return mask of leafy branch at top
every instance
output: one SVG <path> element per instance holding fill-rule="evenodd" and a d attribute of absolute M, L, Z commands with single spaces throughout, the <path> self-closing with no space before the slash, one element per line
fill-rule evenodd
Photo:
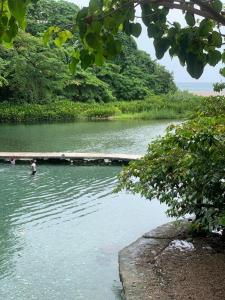
<path fill-rule="evenodd" d="M 72 33 L 67 30 L 61 30 L 57 27 L 50 27 L 45 34 L 44 39 L 46 43 L 53 39 L 56 46 L 60 46 L 69 39 L 73 39 L 74 43 L 74 50 L 71 55 L 70 69 L 75 72 L 78 63 L 85 69 L 93 64 L 102 65 L 104 61 L 112 58 L 121 52 L 121 43 L 117 36 L 120 31 L 138 38 L 142 30 L 142 25 L 135 20 L 137 6 L 141 7 L 141 17 L 143 22 L 147 28 L 149 38 L 153 38 L 156 55 L 158 59 L 162 58 L 167 51 L 171 57 L 177 56 L 182 66 L 186 67 L 189 74 L 195 78 L 199 78 L 202 74 L 206 65 L 214 66 L 220 62 L 224 63 L 225 59 L 225 54 L 223 51 L 224 36 L 222 30 L 225 23 L 225 13 L 223 3 L 219 0 L 210 0 L 206 1 L 202 0 L 90 0 L 89 6 L 83 8 L 78 12 Z M 26 7 L 31 2 L 36 2 L 39 0 L 1 0 L 2 8 L 0 18 L 1 25 L 0 42 L 11 43 L 13 39 L 16 35 L 19 27 L 24 28 L 25 24 Z M 183 13 L 187 26 L 183 27 L 177 22 L 170 23 L 168 20 L 168 15 L 171 9 L 178 9 Z M 225 67 L 220 70 L 222 75 L 225 75 Z"/>
<path fill-rule="evenodd" d="M 79 42 L 75 50 L 75 55 L 74 66 L 80 61 L 85 68 L 94 63 L 101 65 L 105 60 L 118 54 L 121 50 L 121 46 L 117 39 L 117 33 L 121 30 L 127 34 L 137 37 L 141 34 L 142 28 L 141 24 L 136 21 L 135 14 L 137 5 L 140 5 L 142 12 L 142 20 L 147 28 L 149 38 L 153 38 L 157 58 L 161 59 L 168 50 L 171 57 L 177 56 L 181 64 L 186 67 L 189 74 L 195 78 L 199 78 L 202 74 L 207 64 L 214 66 L 220 61 L 224 62 L 225 56 L 222 51 L 223 39 L 223 35 L 220 30 L 225 24 L 225 20 L 222 2 L 218 0 L 210 1 L 204 1 L 196 0 L 192 1 L 150 0 L 127 1 L 119 0 L 115 1 L 99 0 L 91 0 L 89 6 L 84 8 L 78 13 L 77 20 L 77 27 L 79 34 Z M 187 24 L 187 27 L 182 27 L 178 22 L 168 23 L 168 15 L 171 9 L 178 9 L 182 11 Z M 221 74 L 225 75 L 225 69 L 221 69 Z M 202 18 L 197 21 L 196 16 Z"/>

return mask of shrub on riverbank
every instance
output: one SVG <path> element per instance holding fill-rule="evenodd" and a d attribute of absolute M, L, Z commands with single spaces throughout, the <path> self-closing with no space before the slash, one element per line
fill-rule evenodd
<path fill-rule="evenodd" d="M 131 102 L 123 101 L 119 101 L 101 104 L 95 103 L 82 103 L 65 100 L 60 100 L 46 104 L 26 104 L 14 105 L 7 103 L 2 103 L 0 106 L 0 123 L 15 122 L 28 122 L 51 121 L 65 121 L 83 119 L 104 119 L 108 118 L 127 119 L 177 119 L 186 118 L 191 113 L 195 112 L 200 104 L 200 97 L 192 96 L 186 93 L 178 93 L 174 95 L 158 96 L 150 96 L 145 100 L 129 101 Z"/>
<path fill-rule="evenodd" d="M 114 105 L 121 111 L 121 115 L 118 116 L 118 118 L 123 119 L 173 119 L 185 118 L 190 117 L 191 114 L 196 111 L 200 105 L 201 101 L 201 97 L 193 95 L 187 92 L 176 92 L 176 93 L 158 96 L 154 95 L 149 96 L 143 101 L 134 101 L 128 102 L 124 101 L 116 102 Z"/>
<path fill-rule="evenodd" d="M 69 121 L 81 119 L 86 118 L 86 119 L 101 118 L 107 118 L 113 116 L 118 110 L 112 106 L 105 105 L 93 104 L 74 103 L 70 101 L 65 100 L 43 105 L 37 104 L 10 105 L 5 103 L 0 106 L 0 123 L 8 123 L 12 122 L 16 123 L 25 122 L 56 121 Z"/>
<path fill-rule="evenodd" d="M 196 117 L 189 121 L 177 126 L 171 126 L 164 137 L 158 139 L 150 144 L 146 155 L 139 161 L 132 163 L 121 173 L 120 180 L 119 190 L 124 188 L 134 193 L 139 193 L 149 199 L 158 198 L 161 203 L 165 203 L 169 208 L 167 212 L 171 217 L 180 217 L 189 214 L 196 216 L 193 228 L 197 231 L 209 231 L 221 225 L 225 226 L 225 180 L 224 176 L 225 160 L 225 97 L 218 96 L 205 99 Z"/>

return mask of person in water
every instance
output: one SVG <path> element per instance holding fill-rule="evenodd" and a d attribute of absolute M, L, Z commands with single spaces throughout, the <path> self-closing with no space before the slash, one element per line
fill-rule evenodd
<path fill-rule="evenodd" d="M 37 170 L 36 169 L 36 160 L 33 160 L 31 164 L 32 175 L 35 175 Z"/>
<path fill-rule="evenodd" d="M 10 161 L 11 165 L 15 165 L 16 161 L 14 157 L 12 157 Z"/>

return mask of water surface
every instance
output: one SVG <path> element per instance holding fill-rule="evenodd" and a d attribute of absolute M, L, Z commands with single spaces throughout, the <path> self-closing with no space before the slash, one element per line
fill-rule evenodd
<path fill-rule="evenodd" d="M 145 153 L 149 142 L 154 138 L 163 134 L 167 125 L 172 123 L 172 121 L 104 121 L 100 122 L 81 122 L 58 124 L 13 125 L 0 125 L 0 151 L 32 151 L 36 152 L 41 151 L 66 151 L 97 152 L 118 153 L 141 154 Z"/>
<path fill-rule="evenodd" d="M 165 214 L 165 208 L 156 201 L 150 202 L 137 195 L 134 196 L 124 192 L 113 195 L 112 191 L 116 184 L 116 177 L 121 168 L 117 167 L 90 166 L 86 167 L 68 166 L 40 165 L 35 176 L 30 175 L 29 165 L 12 165 L 0 164 L 0 299 L 9 300 L 25 300 L 29 299 L 42 300 L 77 300 L 81 299 L 90 300 L 119 300 L 121 287 L 118 274 L 118 252 L 125 246 L 132 242 L 145 232 L 168 220 Z M 0 125 L 0 151 L 81 151 L 129 153 L 144 153 L 150 140 L 163 133 L 168 122 L 93 122 L 87 123 L 54 124 L 44 125 Z"/>

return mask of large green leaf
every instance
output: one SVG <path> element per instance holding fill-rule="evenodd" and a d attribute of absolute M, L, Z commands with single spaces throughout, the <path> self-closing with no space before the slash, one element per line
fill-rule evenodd
<path fill-rule="evenodd" d="M 12 15 L 15 17 L 19 24 L 21 28 L 24 28 L 25 26 L 25 17 L 26 13 L 27 1 L 25 0 L 8 0 L 8 3 L 9 9 Z"/>
<path fill-rule="evenodd" d="M 135 12 L 134 5 L 133 7 L 132 5 L 128 7 L 126 12 L 126 16 L 129 20 L 134 21 L 135 17 Z"/>
<path fill-rule="evenodd" d="M 187 12 L 185 16 L 185 19 L 188 25 L 190 26 L 194 26 L 195 24 L 195 19 L 194 14 Z"/>
<path fill-rule="evenodd" d="M 104 27 L 108 30 L 112 30 L 113 32 L 114 28 L 117 28 L 118 25 L 116 23 L 113 17 L 109 16 L 106 16 L 104 19 Z"/>
<path fill-rule="evenodd" d="M 192 53 L 188 53 L 186 58 L 187 70 L 190 75 L 194 78 L 198 79 L 202 75 L 204 68 L 205 65 L 203 61 L 196 56 L 196 55 Z"/>
<path fill-rule="evenodd" d="M 113 37 L 111 36 L 106 40 L 105 45 L 105 51 L 104 55 L 108 57 L 108 58 L 112 58 L 114 57 L 121 52 L 121 50 L 122 46 L 120 41 L 118 40 L 113 39 Z"/>
<path fill-rule="evenodd" d="M 50 26 L 44 33 L 43 37 L 43 41 L 45 45 L 47 45 L 52 36 L 60 31 L 60 28 L 56 26 Z"/>
<path fill-rule="evenodd" d="M 165 53 L 168 49 L 170 45 L 169 40 L 166 38 L 163 38 L 159 39 L 155 39 L 154 42 L 155 50 L 157 59 L 161 59 L 164 55 Z"/>
<path fill-rule="evenodd" d="M 87 7 L 83 7 L 78 13 L 76 19 L 77 23 L 83 22 L 84 20 L 88 15 L 89 11 Z"/>
<path fill-rule="evenodd" d="M 86 36 L 85 38 L 88 45 L 90 47 L 94 49 L 98 49 L 100 45 L 100 37 L 97 33 L 91 32 L 89 32 Z"/>
<path fill-rule="evenodd" d="M 79 59 L 75 57 L 72 57 L 69 65 L 69 68 L 72 74 L 74 75 L 76 71 L 77 66 L 79 62 Z"/>
<path fill-rule="evenodd" d="M 222 54 L 222 62 L 225 63 L 225 49 Z"/>
<path fill-rule="evenodd" d="M 181 65 L 184 66 L 185 66 L 186 58 L 186 52 L 182 51 L 179 51 L 177 54 Z"/>
<path fill-rule="evenodd" d="M 216 47 L 221 47 L 222 43 L 222 38 L 220 33 L 216 31 L 213 31 L 209 38 L 209 44 L 210 44 Z"/>
<path fill-rule="evenodd" d="M 148 37 L 153 38 L 151 37 L 155 38 L 159 36 L 160 28 L 156 25 L 154 23 L 150 23 L 152 24 L 149 24 L 148 29 L 147 27 Z"/>
<path fill-rule="evenodd" d="M 201 36 L 205 36 L 207 37 L 210 31 L 211 32 L 213 28 L 213 22 L 211 20 L 207 19 L 203 19 L 200 23 L 199 29 L 199 33 Z"/>
<path fill-rule="evenodd" d="M 103 6 L 103 0 L 90 0 L 89 5 L 90 12 L 94 12 L 101 9 Z"/>
<path fill-rule="evenodd" d="M 83 69 L 86 69 L 93 64 L 95 60 L 95 56 L 92 54 L 88 54 L 90 53 L 86 50 L 83 50 L 80 52 L 81 66 Z"/>
<path fill-rule="evenodd" d="M 141 24 L 137 23 L 131 23 L 131 34 L 136 37 L 139 37 L 141 33 L 142 29 Z"/>
<path fill-rule="evenodd" d="M 95 64 L 99 66 L 102 66 L 103 65 L 105 60 L 102 52 L 97 52 L 97 54 L 95 56 Z"/>
<path fill-rule="evenodd" d="M 211 66 L 215 66 L 221 59 L 221 53 L 217 50 L 213 50 L 215 51 L 209 51 L 208 56 L 208 62 Z"/>
<path fill-rule="evenodd" d="M 225 76 L 225 67 L 220 69 L 220 73 L 224 78 Z"/>
<path fill-rule="evenodd" d="M 150 5 L 146 3 L 145 3 L 141 5 L 142 9 L 142 19 L 143 23 L 147 26 L 149 26 L 149 25 L 151 22 L 152 21 L 151 16 L 153 12 L 153 11 Z"/>
<path fill-rule="evenodd" d="M 223 7 L 223 3 L 221 1 L 217 0 L 213 1 L 211 5 L 215 11 L 216 10 L 217 12 L 221 12 L 221 11 Z"/>
<path fill-rule="evenodd" d="M 11 17 L 8 24 L 9 28 L 10 36 L 13 38 L 17 35 L 18 31 L 18 26 L 15 21 L 15 19 L 12 15 Z"/>
<path fill-rule="evenodd" d="M 57 47 L 61 47 L 68 39 L 72 38 L 72 33 L 70 31 L 66 30 L 59 32 L 57 37 L 54 41 L 54 42 Z"/>
<path fill-rule="evenodd" d="M 87 31 L 87 21 L 86 23 L 85 18 L 87 18 L 89 12 L 87 7 L 85 7 L 81 9 L 78 13 L 76 19 L 76 24 L 78 25 L 80 37 L 83 39 Z"/>

